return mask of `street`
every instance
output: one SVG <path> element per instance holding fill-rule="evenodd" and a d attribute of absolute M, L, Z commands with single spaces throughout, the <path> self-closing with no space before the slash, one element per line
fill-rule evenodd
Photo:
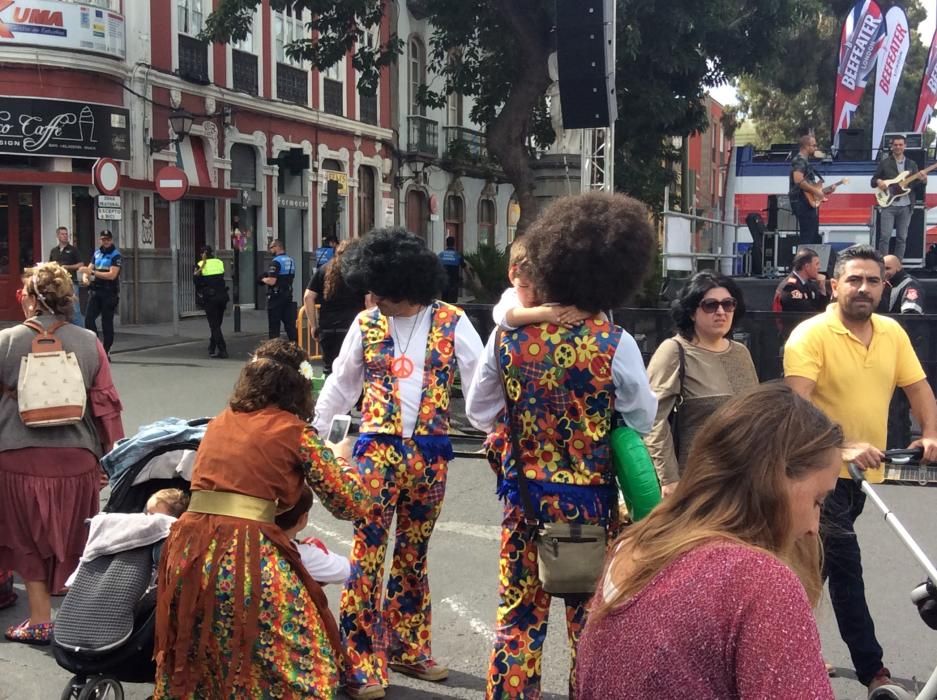
<path fill-rule="evenodd" d="M 448 681 L 440 684 L 423 683 L 392 673 L 388 699 L 482 698 L 497 601 L 497 578 L 500 505 L 494 496 L 494 478 L 484 460 L 462 456 L 451 463 L 445 506 L 430 548 L 435 656 L 452 670 Z M 128 435 L 141 425 L 166 416 L 192 417 L 215 414 L 222 408 L 245 358 L 260 338 L 256 335 L 230 336 L 229 361 L 208 360 L 204 340 L 163 347 L 119 352 L 114 355 L 113 374 L 125 408 L 123 419 Z M 919 620 L 908 594 L 924 577 L 911 556 L 869 502 L 857 528 L 863 550 L 868 596 L 887 664 L 896 678 L 910 685 L 912 677 L 924 682 L 937 662 L 937 637 Z M 58 697 L 71 675 L 57 666 L 49 649 L 10 643 L 0 640 L 0 699 L 32 700 Z M 888 485 L 877 489 L 929 555 L 937 559 L 937 541 L 933 536 L 933 515 L 937 491 L 923 487 Z M 832 609 L 827 598 L 817 612 L 826 659 L 840 670 L 833 683 L 838 698 L 865 698 L 865 690 L 853 677 L 845 645 L 840 641 Z M 565 698 L 568 667 L 561 606 L 554 602 L 552 627 L 545 647 L 543 688 L 545 698 Z M 320 505 L 314 506 L 306 535 L 315 535 L 342 553 L 349 552 L 351 524 L 335 521 Z M 0 624 L 4 629 L 28 616 L 22 583 L 16 582 L 21 597 L 16 606 L 0 613 Z M 150 695 L 151 686 L 127 684 L 125 697 L 142 700 Z M 336 610 L 339 589 L 333 585 L 327 592 Z M 674 610 L 673 615 L 693 615 L 693 610 Z"/>

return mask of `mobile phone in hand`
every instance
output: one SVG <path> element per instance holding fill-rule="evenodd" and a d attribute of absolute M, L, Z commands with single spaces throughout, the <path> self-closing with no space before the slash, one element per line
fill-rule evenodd
<path fill-rule="evenodd" d="M 349 431 L 351 423 L 351 415 L 335 415 L 332 420 L 327 438 L 327 441 L 333 444 L 337 444 L 343 441 L 347 435 Z"/>

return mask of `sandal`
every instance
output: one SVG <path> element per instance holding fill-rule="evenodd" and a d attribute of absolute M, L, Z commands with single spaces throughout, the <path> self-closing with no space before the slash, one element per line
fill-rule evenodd
<path fill-rule="evenodd" d="M 54 626 L 54 622 L 40 623 L 31 626 L 28 619 L 17 626 L 8 628 L 5 634 L 6 638 L 11 641 L 35 645 L 46 645 L 50 644 Z"/>

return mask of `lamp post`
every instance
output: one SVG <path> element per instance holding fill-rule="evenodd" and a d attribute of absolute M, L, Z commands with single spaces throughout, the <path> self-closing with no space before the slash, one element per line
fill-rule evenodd
<path fill-rule="evenodd" d="M 188 135 L 191 130 L 194 120 L 193 116 L 185 110 L 177 108 L 172 111 L 169 118 L 170 125 L 175 135 L 175 138 L 169 139 L 159 139 L 151 138 L 149 142 L 150 153 L 155 153 L 162 150 L 168 146 L 180 142 Z"/>

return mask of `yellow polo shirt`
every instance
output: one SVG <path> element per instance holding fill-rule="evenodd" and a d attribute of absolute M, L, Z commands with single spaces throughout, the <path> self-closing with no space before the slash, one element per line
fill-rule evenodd
<path fill-rule="evenodd" d="M 784 349 L 784 375 L 804 377 L 817 383 L 812 395 L 813 403 L 842 427 L 846 442 L 866 442 L 884 450 L 886 446 L 889 403 L 896 387 L 906 387 L 927 377 L 905 330 L 893 319 L 876 314 L 871 315 L 873 335 L 868 348 L 841 323 L 836 305 L 832 303 L 826 311 L 799 324 L 790 335 Z M 867 480 L 873 484 L 884 481 L 884 467 L 878 469 L 865 471 Z M 845 465 L 839 477 L 849 478 Z"/>

